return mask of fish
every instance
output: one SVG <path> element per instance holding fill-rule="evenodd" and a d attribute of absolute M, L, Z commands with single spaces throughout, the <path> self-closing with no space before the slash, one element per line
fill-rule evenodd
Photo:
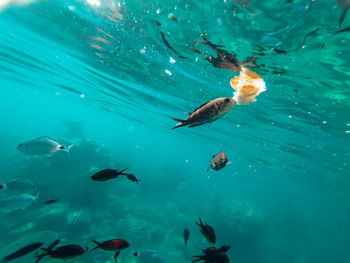
<path fill-rule="evenodd" d="M 47 136 L 43 136 L 36 139 L 22 143 L 17 146 L 17 149 L 21 152 L 28 155 L 49 155 L 54 153 L 58 151 L 64 151 L 69 152 L 70 150 L 74 145 L 72 145 L 64 146 L 58 143 L 51 138 Z"/>
<path fill-rule="evenodd" d="M 5 186 L 6 191 L 19 193 L 27 193 L 36 189 L 36 185 L 33 182 L 26 178 L 20 177 L 16 178 L 14 178 L 2 184 L 3 185 Z"/>
<path fill-rule="evenodd" d="M 139 183 L 138 182 L 142 180 L 139 179 L 138 180 L 134 174 L 126 174 L 128 180 L 133 181 L 131 182 L 136 182 L 138 185 Z"/>
<path fill-rule="evenodd" d="M 193 127 L 202 125 L 206 123 L 210 123 L 220 118 L 230 110 L 235 103 L 234 98 L 224 97 L 225 98 L 220 98 L 204 103 L 188 114 L 190 116 L 186 119 L 170 118 L 179 122 L 177 125 L 171 129 L 174 129 L 185 126 Z"/>
<path fill-rule="evenodd" d="M 81 210 L 77 210 L 79 211 L 74 211 L 68 214 L 66 218 L 66 223 L 69 224 L 76 224 L 78 219 L 79 219 L 80 213 L 81 215 Z"/>
<path fill-rule="evenodd" d="M 45 201 L 43 204 L 45 205 L 52 204 L 58 201 L 60 199 L 52 199 Z"/>
<path fill-rule="evenodd" d="M 207 224 L 203 224 L 201 219 L 199 216 L 199 223 L 196 222 L 196 224 L 200 227 L 200 231 L 209 242 L 215 244 L 216 240 L 216 238 L 214 230 L 211 226 Z"/>
<path fill-rule="evenodd" d="M 230 246 L 224 245 L 226 246 L 223 246 L 218 249 L 214 247 L 210 247 L 201 251 L 205 254 L 203 255 L 194 256 L 195 259 L 192 260 L 192 262 L 204 261 L 206 263 L 230 263 L 230 261 L 228 257 L 225 253 L 230 249 Z"/>
<path fill-rule="evenodd" d="M 101 250 L 111 251 L 122 250 L 129 247 L 129 243 L 126 240 L 122 239 L 114 239 L 106 241 L 100 242 L 93 240 L 93 241 L 97 246 L 90 251 L 90 252 L 95 250 L 98 248 L 103 249 Z"/>
<path fill-rule="evenodd" d="M 103 182 L 108 180 L 115 179 L 120 175 L 128 175 L 124 173 L 128 168 L 124 169 L 125 170 L 120 171 L 113 169 L 105 169 L 100 171 L 96 173 L 92 176 L 89 178 L 94 181 Z"/>
<path fill-rule="evenodd" d="M 171 50 L 180 58 L 184 59 L 187 58 L 182 55 L 171 46 L 165 37 L 165 34 L 164 33 L 160 31 L 161 36 L 164 44 Z"/>
<path fill-rule="evenodd" d="M 7 262 L 24 256 L 30 253 L 41 247 L 44 244 L 41 242 L 36 242 L 21 248 L 10 254 L 2 259 L 1 262 Z"/>
<path fill-rule="evenodd" d="M 0 200 L 0 211 L 5 212 L 3 213 L 8 213 L 19 210 L 23 210 L 25 209 L 33 203 L 39 197 L 39 193 L 35 194 L 37 195 L 25 194 L 4 198 Z"/>
<path fill-rule="evenodd" d="M 185 228 L 183 233 L 184 241 L 185 246 L 187 246 L 187 243 L 189 239 L 190 234 L 189 230 Z"/>
<path fill-rule="evenodd" d="M 212 160 L 210 162 L 210 166 L 208 167 L 207 172 L 208 172 L 210 168 L 211 168 L 216 171 L 217 171 L 223 168 L 228 164 L 228 160 L 226 154 L 222 152 L 220 152 L 215 155 L 214 155 Z"/>
<path fill-rule="evenodd" d="M 38 255 L 36 260 L 35 263 L 38 263 L 42 258 L 46 256 L 50 256 L 51 258 L 62 259 L 68 259 L 76 257 L 81 255 L 85 253 L 87 249 L 80 245 L 74 244 L 67 245 L 55 248 L 54 250 L 54 247 L 58 244 L 59 240 L 55 240 L 48 248 L 42 248 L 42 249 L 45 253 Z"/>
<path fill-rule="evenodd" d="M 162 256 L 161 256 L 155 252 L 151 251 L 143 251 L 139 252 L 135 252 L 134 254 L 137 263 L 165 263 L 165 261 Z"/>
<path fill-rule="evenodd" d="M 340 25 L 341 25 L 345 18 L 346 14 L 350 7 L 350 0 L 336 0 L 336 3 L 340 6 L 342 7 L 342 12 L 339 18 L 338 23 Z"/>
<path fill-rule="evenodd" d="M 173 13 L 169 13 L 168 16 L 168 18 L 176 22 L 178 22 L 177 18 L 175 17 Z"/>

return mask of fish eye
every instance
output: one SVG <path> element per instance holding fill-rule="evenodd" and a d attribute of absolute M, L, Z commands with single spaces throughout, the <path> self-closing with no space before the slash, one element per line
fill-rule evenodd
<path fill-rule="evenodd" d="M 228 98 L 227 98 L 223 101 L 227 103 L 231 100 Z"/>
<path fill-rule="evenodd" d="M 16 147 L 20 148 L 24 145 L 22 144 L 20 144 Z"/>

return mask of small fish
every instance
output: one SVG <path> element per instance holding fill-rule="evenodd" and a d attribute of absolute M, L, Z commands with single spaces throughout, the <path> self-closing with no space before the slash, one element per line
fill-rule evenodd
<path fill-rule="evenodd" d="M 144 231 L 145 229 L 145 227 L 141 227 L 143 228 L 139 229 L 139 231 Z"/>
<path fill-rule="evenodd" d="M 61 150 L 64 151 L 69 152 L 73 145 L 65 146 L 62 145 L 58 143 L 49 137 L 48 136 L 44 136 L 33 140 L 22 143 L 17 146 L 17 149 L 23 153 L 29 155 L 49 155 Z"/>
<path fill-rule="evenodd" d="M 100 171 L 96 173 L 92 176 L 89 178 L 94 181 L 102 182 L 113 179 L 117 178 L 120 175 L 126 175 L 128 174 L 124 173 L 128 168 L 125 169 L 121 171 L 116 170 L 112 169 L 105 169 Z"/>
<path fill-rule="evenodd" d="M 131 174 L 126 174 L 126 175 L 128 179 L 129 180 L 133 182 L 137 182 L 135 183 L 140 184 L 138 182 L 142 180 L 136 178 L 135 175 Z"/>
<path fill-rule="evenodd" d="M 36 263 L 44 257 L 46 256 L 50 256 L 51 258 L 64 259 L 68 259 L 76 257 L 81 255 L 85 253 L 86 249 L 80 245 L 74 244 L 67 245 L 55 248 L 54 250 L 54 248 L 57 244 L 60 241 L 56 240 L 47 248 L 42 248 L 42 249 L 45 253 L 42 254 L 38 256 L 35 262 Z"/>
<path fill-rule="evenodd" d="M 183 56 L 174 49 L 169 43 L 165 37 L 165 34 L 164 33 L 160 31 L 161 36 L 164 44 L 171 50 L 179 57 L 183 59 L 185 59 L 185 57 Z"/>
<path fill-rule="evenodd" d="M 178 22 L 177 18 L 175 17 L 173 13 L 169 13 L 168 16 L 168 18 L 176 22 Z"/>
<path fill-rule="evenodd" d="M 90 252 L 98 248 L 101 248 L 102 250 L 111 251 L 121 250 L 129 247 L 129 243 L 126 240 L 122 239 L 113 239 L 111 240 L 100 242 L 93 240 L 93 241 L 97 246 L 90 251 Z"/>
<path fill-rule="evenodd" d="M 25 209 L 33 203 L 39 196 L 39 192 L 35 195 L 28 194 L 24 194 L 17 196 L 15 196 L 4 198 L 0 200 L 0 211 L 7 213 L 12 212 L 18 210 L 23 210 Z"/>
<path fill-rule="evenodd" d="M 60 199 L 52 199 L 45 201 L 43 204 L 45 205 L 52 204 L 58 201 Z"/>
<path fill-rule="evenodd" d="M 76 224 L 78 219 L 79 219 L 80 213 L 81 215 L 81 210 L 77 210 L 79 211 L 74 211 L 68 214 L 66 218 L 66 223 L 69 224 Z"/>
<path fill-rule="evenodd" d="M 36 189 L 36 185 L 33 182 L 26 178 L 20 177 L 9 180 L 2 185 L 5 185 L 6 191 L 19 193 L 23 193 L 27 192 L 27 193 Z"/>
<path fill-rule="evenodd" d="M 340 18 L 339 16 L 338 24 L 341 25 L 343 21 L 345 18 L 346 14 L 350 7 L 350 0 L 336 0 L 337 4 L 343 8 L 342 11 Z"/>
<path fill-rule="evenodd" d="M 193 112 L 188 113 L 189 117 L 186 119 L 180 119 L 172 118 L 173 120 L 181 122 L 171 129 L 175 129 L 184 126 L 194 127 L 197 126 L 212 122 L 220 118 L 230 110 L 235 103 L 235 101 L 231 98 L 225 97 L 227 98 L 219 98 L 205 103 L 196 108 Z"/>
<path fill-rule="evenodd" d="M 6 184 L 0 184 L 0 190 L 5 190 L 7 188 Z"/>
<path fill-rule="evenodd" d="M 184 241 L 185 246 L 187 246 L 187 243 L 189 239 L 190 234 L 189 230 L 185 228 L 183 233 Z"/>
<path fill-rule="evenodd" d="M 155 252 L 151 251 L 143 251 L 139 252 L 136 252 L 132 254 L 135 256 L 136 260 L 137 263 L 165 263 L 165 261 L 162 256 L 161 256 Z"/>
<path fill-rule="evenodd" d="M 226 246 L 223 246 L 218 249 L 214 247 L 210 247 L 201 251 L 205 254 L 203 255 L 194 256 L 195 259 L 192 262 L 204 261 L 206 263 L 230 263 L 230 261 L 228 257 L 225 253 L 230 249 L 230 246 Z"/>
<path fill-rule="evenodd" d="M 26 246 L 18 250 L 3 258 L 1 262 L 7 262 L 18 258 L 26 255 L 29 253 L 34 251 L 42 246 L 43 244 L 42 242 L 38 242 Z"/>
<path fill-rule="evenodd" d="M 228 164 L 228 160 L 225 154 L 226 153 L 220 152 L 218 154 L 214 155 L 212 160 L 210 161 L 210 165 L 207 170 L 207 173 L 211 167 L 214 171 L 217 171 L 223 168 Z"/>
<path fill-rule="evenodd" d="M 199 223 L 196 222 L 196 224 L 200 227 L 200 231 L 208 241 L 214 244 L 215 244 L 216 240 L 216 238 L 214 230 L 211 226 L 207 224 L 203 224 L 201 219 L 199 216 Z"/>

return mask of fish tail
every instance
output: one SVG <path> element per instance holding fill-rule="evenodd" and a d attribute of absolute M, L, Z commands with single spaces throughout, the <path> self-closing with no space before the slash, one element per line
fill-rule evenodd
<path fill-rule="evenodd" d="M 175 129 L 186 125 L 185 122 L 185 120 L 183 119 L 179 119 L 171 117 L 170 116 L 171 119 L 177 121 L 181 123 L 179 123 L 175 126 L 171 129 Z"/>
<path fill-rule="evenodd" d="M 44 257 L 48 255 L 48 253 L 43 253 L 43 254 L 36 256 L 35 257 L 36 261 L 35 259 L 35 263 L 37 263 Z M 44 250 L 43 247 L 42 249 Z"/>
<path fill-rule="evenodd" d="M 75 144 L 70 144 L 72 145 L 62 146 L 61 145 L 60 149 L 66 152 L 70 152 L 71 148 L 75 146 Z"/>
<path fill-rule="evenodd" d="M 101 243 L 97 242 L 96 240 L 92 240 L 92 242 L 96 244 L 97 246 L 91 250 L 89 251 L 91 252 L 95 250 L 100 247 Z"/>
<path fill-rule="evenodd" d="M 340 26 L 345 18 L 347 12 L 350 6 L 350 5 L 345 5 L 347 6 L 344 6 L 340 17 L 338 21 L 338 23 Z"/>

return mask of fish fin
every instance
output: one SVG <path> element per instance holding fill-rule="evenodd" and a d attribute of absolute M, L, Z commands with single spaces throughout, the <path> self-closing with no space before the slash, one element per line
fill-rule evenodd
<path fill-rule="evenodd" d="M 116 170 L 119 176 L 120 175 L 126 175 L 128 174 L 124 173 L 128 168 L 126 168 L 121 171 Z"/>
<path fill-rule="evenodd" d="M 209 100 L 208 102 L 206 102 L 202 104 L 195 109 L 190 113 L 187 113 L 190 115 L 194 112 L 206 105 L 206 104 L 210 102 Z"/>
<path fill-rule="evenodd" d="M 58 239 L 54 241 L 45 249 L 47 250 L 45 250 L 42 248 L 44 251 L 50 251 L 61 241 Z"/>
<path fill-rule="evenodd" d="M 191 128 L 202 125 L 204 123 L 199 123 L 201 124 L 196 124 L 188 126 Z"/>
<path fill-rule="evenodd" d="M 349 4 L 348 4 L 344 6 L 340 17 L 338 21 L 338 23 L 340 26 L 345 18 L 347 12 L 350 6 Z"/>
<path fill-rule="evenodd" d="M 115 256 L 114 254 L 114 259 L 116 263 L 117 263 L 117 257 L 119 256 L 120 252 L 121 251 L 116 251 Z"/>
<path fill-rule="evenodd" d="M 227 162 L 226 166 L 232 164 L 232 162 L 230 161 L 228 162 Z"/>
<path fill-rule="evenodd" d="M 36 139 L 42 139 L 47 138 L 52 140 L 56 140 L 55 139 L 49 136 L 41 136 Z"/>
<path fill-rule="evenodd" d="M 207 167 L 207 173 L 209 170 L 212 166 L 213 165 L 209 165 L 208 169 Z"/>
<path fill-rule="evenodd" d="M 48 255 L 48 253 L 44 253 L 40 255 L 33 257 L 36 259 L 35 262 L 36 263 L 37 263 L 44 257 Z"/>
<path fill-rule="evenodd" d="M 182 119 L 172 118 L 172 117 L 170 118 L 176 121 L 181 122 L 179 123 L 175 126 L 171 129 L 175 129 L 186 125 L 185 121 L 187 120 Z"/>

